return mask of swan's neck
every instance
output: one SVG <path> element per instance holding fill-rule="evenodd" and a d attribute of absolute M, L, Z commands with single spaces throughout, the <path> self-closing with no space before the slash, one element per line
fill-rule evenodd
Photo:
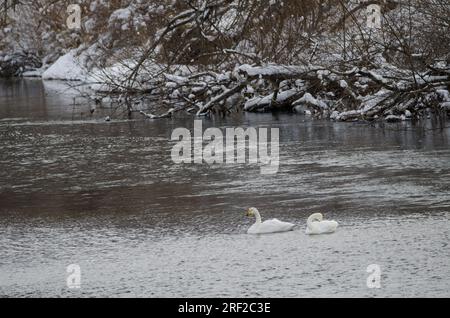
<path fill-rule="evenodd" d="M 315 221 L 321 222 L 323 219 L 323 215 L 319 213 L 316 213 L 312 215 L 308 218 L 307 223 L 308 227 L 311 227 Z"/>
<path fill-rule="evenodd" d="M 260 224 L 262 223 L 262 219 L 260 214 L 259 211 L 254 211 L 254 212 L 256 219 L 256 224 Z"/>

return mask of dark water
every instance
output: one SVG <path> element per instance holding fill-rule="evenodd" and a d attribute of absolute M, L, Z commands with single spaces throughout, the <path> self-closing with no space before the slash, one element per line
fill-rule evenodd
<path fill-rule="evenodd" d="M 57 93 L 56 84 L 37 81 L 0 82 L 0 296 L 116 296 L 120 297 L 169 296 L 266 296 L 270 297 L 363 296 L 450 296 L 449 238 L 450 194 L 450 130 L 426 130 L 406 124 L 372 127 L 365 124 L 338 123 L 305 120 L 302 116 L 280 115 L 238 115 L 225 119 L 203 119 L 205 127 L 280 127 L 280 169 L 277 175 L 261 175 L 259 166 L 239 165 L 174 165 L 170 156 L 173 143 L 169 141 L 173 128 L 193 126 L 193 117 L 153 121 L 122 120 L 119 110 L 99 109 L 92 116 L 86 103 L 74 100 L 72 91 Z M 298 224 L 295 232 L 264 236 L 249 236 L 245 234 L 252 221 L 243 216 L 249 206 L 258 206 L 264 218 L 275 217 Z M 324 212 L 327 218 L 339 221 L 341 225 L 336 234 L 310 238 L 304 234 L 307 217 L 314 212 Z M 79 264 L 82 272 L 81 288 L 73 291 L 66 286 L 66 267 L 71 264 Z M 378 264 L 382 270 L 381 289 L 368 289 L 366 268 L 371 264 Z M 113 122 L 104 122 L 104 116 L 112 115 Z"/>

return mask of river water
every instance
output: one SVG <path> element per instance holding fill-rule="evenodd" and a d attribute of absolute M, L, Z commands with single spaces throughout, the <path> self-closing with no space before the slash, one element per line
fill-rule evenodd
<path fill-rule="evenodd" d="M 54 83 L 43 83 L 38 80 L 0 82 L 0 296 L 51 297 L 320 297 L 450 296 L 450 225 L 450 129 L 433 130 L 399 124 L 376 127 L 359 123 L 339 123 L 309 120 L 297 115 L 240 114 L 224 119 L 203 119 L 204 127 L 275 127 L 280 129 L 280 166 L 277 175 L 262 175 L 257 165 L 174 165 L 171 159 L 171 132 L 178 127 L 193 128 L 193 117 L 151 121 L 122 119 L 117 110 L 99 109 L 91 116 L 87 104 L 74 101 L 71 90 L 57 92 Z M 245 231 L 254 221 L 245 217 L 246 208 L 257 206 L 265 219 L 274 217 L 299 224 L 294 232 L 262 236 L 248 236 Z M 340 222 L 339 230 L 333 235 L 309 237 L 304 234 L 307 217 L 316 211 Z M 81 289 L 68 289 L 66 268 L 72 263 L 81 267 Z M 370 289 L 367 284 L 367 267 L 374 263 L 381 269 L 380 288 Z M 108 114 L 114 119 L 110 122 L 103 120 Z"/>

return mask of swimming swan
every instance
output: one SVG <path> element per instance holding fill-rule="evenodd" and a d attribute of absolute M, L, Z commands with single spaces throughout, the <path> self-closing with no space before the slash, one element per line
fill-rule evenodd
<path fill-rule="evenodd" d="M 325 234 L 334 233 L 338 227 L 338 223 L 335 221 L 323 221 L 323 216 L 321 213 L 317 213 L 310 216 L 307 221 L 307 225 L 306 234 L 309 235 L 314 235 Z"/>
<path fill-rule="evenodd" d="M 250 208 L 247 212 L 247 217 L 256 217 L 256 223 L 250 227 L 247 233 L 250 234 L 266 234 L 284 232 L 292 231 L 295 225 L 291 223 L 283 222 L 276 219 L 269 220 L 262 222 L 261 216 L 259 212 L 256 208 Z"/>

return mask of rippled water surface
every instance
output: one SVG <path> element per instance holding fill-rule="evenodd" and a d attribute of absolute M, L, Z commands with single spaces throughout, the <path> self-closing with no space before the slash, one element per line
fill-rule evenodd
<path fill-rule="evenodd" d="M 70 91 L 57 94 L 53 84 L 27 80 L 0 83 L 0 296 L 52 296 L 75 297 L 82 296 L 155 297 L 194 296 L 198 297 L 231 296 L 271 297 L 366 296 L 384 297 L 395 296 L 450 296 L 450 250 L 448 245 L 450 232 L 450 130 L 426 130 L 405 124 L 374 127 L 365 124 L 310 121 L 301 116 L 240 114 L 226 119 L 203 119 L 203 127 L 280 127 L 280 167 L 277 175 L 261 175 L 258 166 L 173 165 L 170 155 L 172 129 L 179 127 L 193 128 L 192 117 L 154 121 L 122 120 L 119 111 L 99 108 L 92 116 L 86 103 L 74 101 Z M 265 218 L 275 217 L 298 224 L 296 230 L 290 233 L 251 237 L 245 234 L 252 221 L 243 216 L 247 207 L 257 206 Z M 341 226 L 336 234 L 308 238 L 304 233 L 307 217 L 313 212 L 324 212 L 327 218 L 339 220 Z M 80 264 L 82 272 L 81 290 L 69 290 L 66 285 L 68 264 Z M 366 284 L 369 264 L 379 264 L 382 272 L 380 289 L 369 289 Z M 112 123 L 102 120 L 107 115 L 112 115 Z"/>

